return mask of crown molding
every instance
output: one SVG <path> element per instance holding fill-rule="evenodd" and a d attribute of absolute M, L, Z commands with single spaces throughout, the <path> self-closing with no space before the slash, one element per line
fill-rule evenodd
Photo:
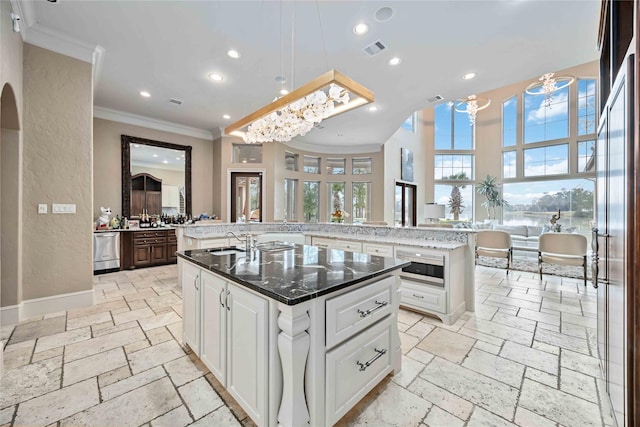
<path fill-rule="evenodd" d="M 293 148 L 313 153 L 334 154 L 358 154 L 380 152 L 382 149 L 382 144 L 341 145 L 330 145 L 324 144 L 320 145 L 304 141 L 300 141 L 294 139 L 288 142 L 283 142 L 283 144 Z"/>
<path fill-rule="evenodd" d="M 90 44 L 69 36 L 59 31 L 49 28 L 38 23 L 35 23 L 24 30 L 25 35 L 24 40 L 27 43 L 71 57 L 86 62 L 93 64 L 95 59 L 97 45 Z"/>
<path fill-rule="evenodd" d="M 96 118 L 143 127 L 192 137 L 213 141 L 214 137 L 213 133 L 210 131 L 186 126 L 174 123 L 152 118 L 98 106 L 94 106 L 93 115 Z M 218 134 L 215 138 L 219 137 Z"/>

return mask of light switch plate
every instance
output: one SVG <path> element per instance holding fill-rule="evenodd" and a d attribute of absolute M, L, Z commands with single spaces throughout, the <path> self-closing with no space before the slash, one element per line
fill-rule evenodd
<path fill-rule="evenodd" d="M 48 210 L 48 208 L 47 204 L 38 204 L 38 214 L 47 214 Z"/>
<path fill-rule="evenodd" d="M 75 214 L 76 212 L 76 205 L 74 204 L 53 204 L 52 207 L 52 213 L 56 214 Z"/>

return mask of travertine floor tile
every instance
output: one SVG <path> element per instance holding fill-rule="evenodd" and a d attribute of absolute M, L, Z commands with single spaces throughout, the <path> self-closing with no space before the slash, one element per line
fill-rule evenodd
<path fill-rule="evenodd" d="M 16 408 L 16 406 L 10 406 L 6 408 L 1 410 L 0 411 L 0 425 L 8 425 L 12 421 Z"/>
<path fill-rule="evenodd" d="M 601 424 L 599 409 L 597 405 L 558 390 L 543 385 L 536 382 L 525 379 L 522 389 L 520 398 L 519 405 L 539 415 L 544 416 L 561 424 L 567 426 L 600 426 Z"/>
<path fill-rule="evenodd" d="M 585 354 L 573 352 L 569 350 L 563 349 L 560 356 L 561 366 L 594 377 L 600 377 L 600 368 L 599 361 L 596 357 L 592 357 Z"/>
<path fill-rule="evenodd" d="M 112 320 L 110 312 L 102 312 L 80 317 L 73 318 L 67 320 L 67 330 L 82 328 L 95 324 L 100 323 L 108 322 Z"/>
<path fill-rule="evenodd" d="M 140 325 L 144 331 L 147 331 L 161 327 L 174 323 L 181 321 L 181 318 L 174 312 L 172 311 L 168 313 L 146 318 L 139 320 Z"/>
<path fill-rule="evenodd" d="M 514 421 L 516 425 L 523 427 L 555 427 L 556 423 L 521 407 L 517 407 Z"/>
<path fill-rule="evenodd" d="M 183 404 L 177 408 L 170 411 L 164 415 L 151 421 L 151 427 L 183 427 L 190 424 L 194 421 Z"/>
<path fill-rule="evenodd" d="M 15 421 L 15 425 L 19 426 L 40 425 L 46 425 L 86 409 L 99 403 L 98 387 L 95 380 L 87 380 L 61 389 L 22 403 L 18 406 L 18 410 Z"/>
<path fill-rule="evenodd" d="M 127 361 L 123 349 L 119 347 L 111 350 L 71 362 L 64 364 L 63 387 L 84 380 L 115 369 L 127 365 Z"/>
<path fill-rule="evenodd" d="M 474 339 L 440 328 L 437 328 L 416 346 L 418 348 L 456 363 L 461 363 L 464 359 L 475 343 Z"/>
<path fill-rule="evenodd" d="M 2 408 L 19 403 L 55 390 L 59 389 L 61 380 L 62 370 L 62 357 L 58 356 L 53 358 L 8 370 L 3 372 L 0 381 L 0 408 Z"/>
<path fill-rule="evenodd" d="M 459 418 L 466 421 L 474 408 L 472 403 L 457 396 L 444 389 L 437 386 L 419 377 L 411 383 L 408 389 L 424 399 L 442 408 Z"/>
<path fill-rule="evenodd" d="M 430 410 L 425 420 L 425 425 L 432 427 L 460 427 L 464 426 L 464 421 L 454 416 L 438 407 L 434 405 Z"/>
<path fill-rule="evenodd" d="M 507 341 L 500 352 L 500 356 L 505 358 L 543 371 L 552 374 L 557 374 L 558 370 L 558 357 L 529 347 Z"/>
<path fill-rule="evenodd" d="M 598 404 L 598 397 L 595 380 L 594 378 L 572 370 L 564 368 L 561 368 L 560 377 L 560 390 L 589 401 Z"/>
<path fill-rule="evenodd" d="M 174 341 L 169 341 L 153 346 L 128 354 L 128 356 L 132 372 L 135 374 L 184 356 L 185 354 L 182 348 Z"/>
<path fill-rule="evenodd" d="M 535 339 L 538 341 L 576 352 L 585 354 L 589 354 L 589 348 L 586 339 L 582 339 L 559 333 L 546 330 L 538 329 L 535 334 Z"/>
<path fill-rule="evenodd" d="M 512 387 L 440 358 L 435 358 L 424 370 L 419 376 L 469 401 L 505 418 L 509 419 L 513 417 L 518 396 L 518 389 Z"/>
<path fill-rule="evenodd" d="M 207 427 L 214 426 L 237 427 L 241 427 L 241 425 L 233 416 L 230 410 L 226 407 L 222 407 L 212 413 L 190 425 L 193 427 Z"/>
<path fill-rule="evenodd" d="M 476 406 L 472 415 L 467 424 L 467 427 L 485 427 L 489 426 L 494 427 L 513 427 L 516 425 L 478 406 Z"/>
<path fill-rule="evenodd" d="M 492 378 L 518 388 L 520 386 L 524 372 L 525 366 L 507 359 L 493 355 L 477 349 L 472 349 L 462 364 L 465 367 Z"/>
<path fill-rule="evenodd" d="M 65 327 L 66 317 L 56 317 L 51 319 L 47 319 L 18 324 L 15 328 L 8 343 L 10 345 L 58 333 L 65 331 Z"/>
<path fill-rule="evenodd" d="M 36 344 L 35 352 L 37 353 L 49 350 L 55 348 L 71 344 L 85 341 L 91 339 L 91 332 L 89 327 L 82 328 L 64 332 L 62 332 L 46 336 L 39 338 Z"/>
<path fill-rule="evenodd" d="M 131 376 L 101 388 L 101 394 L 103 401 L 109 400 L 135 389 L 155 381 L 166 376 L 166 372 L 159 365 L 158 367 L 148 370 L 136 375 Z"/>
<path fill-rule="evenodd" d="M 125 420 L 128 425 L 141 425 L 183 404 L 168 378 L 163 378 L 110 400 L 105 401 L 73 416 L 61 421 L 60 426 L 119 426 Z"/>
<path fill-rule="evenodd" d="M 525 345 L 531 345 L 533 337 L 533 333 L 519 329 L 496 323 L 479 319 L 471 319 L 464 324 L 466 328 L 507 340 L 513 341 Z"/>
<path fill-rule="evenodd" d="M 201 371 L 194 363 L 189 356 L 185 356 L 166 363 L 163 365 L 175 386 L 180 386 L 195 379 L 205 375 L 208 371 Z"/>
<path fill-rule="evenodd" d="M 559 380 L 558 376 L 554 374 L 550 374 L 536 369 L 529 366 L 527 366 L 525 373 L 525 377 L 541 383 L 554 388 L 558 388 L 558 380 Z"/>
<path fill-rule="evenodd" d="M 90 339 L 85 341 L 67 345 L 65 349 L 65 362 L 69 362 L 75 360 L 106 351 L 114 348 L 119 347 L 138 341 L 145 339 L 143 332 L 138 328 L 133 328 L 122 331 Z"/>
<path fill-rule="evenodd" d="M 211 412 L 223 406 L 223 402 L 206 379 L 202 377 L 177 388 L 194 419 L 198 419 Z"/>
<path fill-rule="evenodd" d="M 402 356 L 402 368 L 400 372 L 393 377 L 393 381 L 397 384 L 401 386 L 406 388 L 417 376 L 421 372 L 425 365 L 407 356 Z"/>
<path fill-rule="evenodd" d="M 142 319 L 147 317 L 151 317 L 155 315 L 155 314 L 149 307 L 145 307 L 141 309 L 114 314 L 113 315 L 114 324 L 117 325 L 128 322 Z"/>

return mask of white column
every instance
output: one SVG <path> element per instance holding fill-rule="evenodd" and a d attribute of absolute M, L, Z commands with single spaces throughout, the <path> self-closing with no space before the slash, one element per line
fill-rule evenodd
<path fill-rule="evenodd" d="M 278 422 L 281 427 L 296 427 L 308 425 L 310 419 L 306 401 L 304 386 L 304 375 L 310 344 L 310 337 L 307 331 L 310 325 L 310 319 L 305 305 L 304 309 L 297 310 L 290 306 L 281 306 L 278 318 L 278 325 L 281 332 L 278 335 L 278 348 L 282 365 L 283 379 L 283 388 L 282 399 L 278 413 Z"/>

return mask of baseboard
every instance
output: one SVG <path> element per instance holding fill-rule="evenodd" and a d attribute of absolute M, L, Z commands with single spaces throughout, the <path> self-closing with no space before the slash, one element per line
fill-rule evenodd
<path fill-rule="evenodd" d="M 29 318 L 72 309 L 85 307 L 93 305 L 94 301 L 94 292 L 92 288 L 91 290 L 77 292 L 27 300 L 22 302 L 20 312 L 20 320 Z"/>
<path fill-rule="evenodd" d="M 12 306 L 0 307 L 0 325 L 8 325 L 17 324 L 19 321 L 20 309 L 20 305 L 10 305 Z"/>

